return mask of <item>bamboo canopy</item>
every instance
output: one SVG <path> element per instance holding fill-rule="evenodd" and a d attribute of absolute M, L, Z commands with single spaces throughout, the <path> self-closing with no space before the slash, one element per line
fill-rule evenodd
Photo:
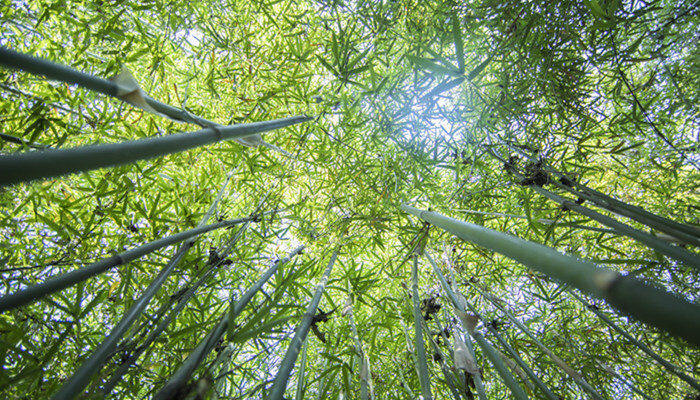
<path fill-rule="evenodd" d="M 114 2 L 5 2 L 0 7 L 0 393 L 9 399 L 460 399 L 696 399 L 700 393 L 700 210 L 698 198 L 700 73 L 697 68 L 699 3 L 693 0 L 621 1 L 408 0 L 128 1 Z"/>

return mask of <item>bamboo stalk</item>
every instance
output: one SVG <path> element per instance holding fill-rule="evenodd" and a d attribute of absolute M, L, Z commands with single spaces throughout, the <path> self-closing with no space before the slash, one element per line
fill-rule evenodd
<path fill-rule="evenodd" d="M 700 345 L 700 306 L 695 305 L 677 296 L 632 278 L 565 254 L 560 253 L 548 247 L 476 225 L 440 215 L 434 212 L 423 211 L 407 205 L 401 205 L 402 210 L 453 234 L 462 239 L 492 250 L 511 258 L 552 278 L 570 284 L 595 297 L 604 299 L 616 308 L 642 321 L 680 337 L 696 345 Z"/>
<path fill-rule="evenodd" d="M 142 313 L 154 295 L 172 273 L 182 259 L 195 242 L 196 236 L 192 236 L 184 241 L 173 257 L 150 284 L 143 293 L 125 313 L 121 320 L 114 326 L 105 340 L 94 350 L 92 354 L 78 369 L 64 386 L 66 398 L 72 398 L 78 395 L 87 385 L 94 374 L 100 371 L 103 365 L 116 349 L 118 342 L 133 323 Z M 228 174 L 217 194 L 216 198 L 198 224 L 197 228 L 202 228 L 212 216 L 232 175 Z M 237 220 L 243 222 L 251 221 L 254 217 Z"/>
<path fill-rule="evenodd" d="M 106 95 L 128 103 L 123 93 L 124 87 L 114 80 L 108 80 L 91 75 L 60 64 L 25 54 L 0 46 L 0 64 L 8 69 L 19 70 L 36 75 L 44 76 L 49 79 L 77 85 L 86 89 Z M 142 95 L 143 99 L 147 105 L 157 112 L 177 121 L 192 123 L 203 127 L 220 126 L 217 123 L 191 114 L 184 110 L 176 108 L 156 100 L 146 95 Z"/>
<path fill-rule="evenodd" d="M 574 380 L 579 386 L 590 394 L 595 400 L 603 400 L 603 396 L 598 393 L 583 377 L 579 372 L 575 371 L 572 367 L 543 344 L 535 334 L 531 331 L 507 309 L 502 305 L 498 299 L 475 284 L 470 283 L 470 286 L 477 290 L 483 297 L 504 313 L 509 320 L 513 323 L 524 333 L 531 338 L 538 348 L 548 356 L 557 366 Z"/>
<path fill-rule="evenodd" d="M 508 343 L 497 330 L 486 324 L 487 329 L 507 351 L 529 378 L 547 399 L 552 400 L 559 400 L 559 398 L 553 394 L 544 382 L 543 383 L 530 367 Z"/>
<path fill-rule="evenodd" d="M 0 156 L 0 187 L 40 179 L 52 178 L 63 175 L 119 165 L 184 151 L 189 149 L 216 142 L 247 137 L 258 133 L 286 127 L 310 120 L 309 116 L 297 116 L 288 118 L 227 126 L 205 128 L 194 132 L 173 134 L 167 136 L 155 137 L 112 144 L 93 145 L 67 149 L 53 149 Z"/>
<path fill-rule="evenodd" d="M 338 247 L 334 252 L 320 281 L 317 287 L 313 297 L 307 308 L 302 320 L 297 328 L 294 336 L 291 341 L 288 349 L 280 365 L 268 398 L 271 400 L 281 400 L 284 394 L 290 375 L 303 343 L 306 339 L 319 303 L 337 257 L 340 247 Z"/>
<path fill-rule="evenodd" d="M 472 306 L 467 301 L 466 304 L 471 310 L 471 311 L 481 319 L 488 332 L 495 336 L 497 340 L 511 355 L 515 361 L 528 376 L 532 382 L 536 385 L 546 398 L 553 400 L 558 400 L 558 397 L 553 394 L 546 385 L 539 378 L 529 366 L 507 342 L 498 331 L 484 321 Z M 449 286 L 437 264 L 430 255 L 426 251 L 425 255 L 431 264 L 435 273 L 439 280 L 442 286 L 450 289 L 448 295 L 454 304 L 459 304 L 454 294 L 454 291 Z M 452 280 L 454 283 L 454 276 Z"/>
<path fill-rule="evenodd" d="M 601 320 L 624 337 L 658 363 L 664 367 L 668 371 L 674 374 L 700 392 L 700 383 L 682 371 L 682 369 L 663 358 L 640 341 L 635 338 L 629 333 L 618 325 L 602 312 L 596 308 L 590 307 L 587 302 L 572 290 L 568 292 L 583 305 L 588 309 L 595 313 Z"/>
<path fill-rule="evenodd" d="M 430 385 L 430 377 L 427 365 L 421 323 L 422 317 L 419 304 L 418 281 L 418 255 L 414 253 L 413 256 L 411 287 L 412 293 L 412 301 L 413 305 L 412 309 L 414 321 L 414 337 L 417 368 L 418 376 L 421 388 L 421 392 L 424 400 L 432 400 L 432 395 Z"/>
<path fill-rule="evenodd" d="M 300 365 L 299 370 L 297 376 L 297 388 L 295 398 L 295 400 L 303 400 L 305 391 L 305 372 L 306 368 L 307 356 L 308 341 L 304 341 L 304 344 L 302 348 L 301 355 Z"/>
<path fill-rule="evenodd" d="M 512 375 L 508 370 L 496 350 L 488 343 L 480 332 L 469 326 L 463 317 L 466 317 L 466 307 L 469 303 L 465 300 L 463 305 L 457 298 L 454 292 L 447 283 L 442 273 L 434 261 L 426 251 L 425 256 L 431 263 L 433 270 L 450 302 L 451 306 L 461 321 L 464 331 L 468 333 L 475 339 L 487 358 L 488 358 L 505 384 L 509 388 L 516 399 L 527 399 L 528 397 L 516 382 Z M 478 391 L 481 400 L 486 398 L 483 388 Z"/>
<path fill-rule="evenodd" d="M 455 385 L 454 379 L 457 377 L 453 374 L 452 374 L 446 363 L 446 357 L 430 334 L 430 330 L 424 322 L 420 325 L 422 325 L 423 330 L 428 338 L 428 342 L 434 354 L 438 355 L 439 359 L 438 363 L 443 374 L 444 379 L 455 400 L 461 400 L 461 396 Z"/>
<path fill-rule="evenodd" d="M 674 246 L 650 234 L 634 228 L 617 220 L 575 203 L 565 198 L 540 187 L 534 186 L 531 188 L 538 193 L 570 210 L 577 212 L 613 229 L 619 233 L 636 240 L 665 255 L 680 261 L 684 264 L 700 271 L 700 256 L 692 253 L 680 247 Z"/>
<path fill-rule="evenodd" d="M 201 227 L 195 228 L 153 241 L 110 257 L 100 260 L 82 268 L 53 277 L 44 282 L 0 298 L 0 312 L 26 305 L 58 291 L 74 285 L 104 272 L 113 267 L 125 264 L 164 247 L 174 244 L 212 230 L 233 226 L 252 219 L 250 217 L 229 221 L 225 221 Z"/>
<path fill-rule="evenodd" d="M 271 278 L 281 265 L 285 264 L 293 257 L 302 252 L 305 246 L 300 246 L 292 251 L 289 255 L 277 261 L 242 295 L 240 299 L 233 304 L 231 313 L 224 313 L 219 322 L 210 333 L 202 340 L 168 381 L 154 397 L 154 400 L 160 400 L 171 399 L 176 392 L 189 380 L 195 370 L 212 350 L 223 335 L 227 331 L 228 325 L 234 321 L 265 283 Z"/>
<path fill-rule="evenodd" d="M 620 234 L 631 238 L 667 256 L 680 261 L 690 267 L 700 270 L 700 257 L 680 247 L 674 246 L 650 234 L 634 228 L 617 220 L 578 204 L 539 186 L 533 185 L 531 187 L 534 191 L 547 198 L 561 205 L 563 208 L 577 212 L 613 229 Z M 526 178 L 517 171 L 511 171 L 514 175 L 520 179 Z"/>
<path fill-rule="evenodd" d="M 351 286 L 348 280 L 348 303 L 346 309 L 343 313 L 348 316 L 352 332 L 353 332 L 353 337 L 360 361 L 360 396 L 361 400 L 369 400 L 374 394 L 370 394 L 370 367 L 368 358 L 365 353 L 363 345 L 360 339 L 356 324 L 354 320 L 354 315 L 353 300 L 351 294 Z"/>
<path fill-rule="evenodd" d="M 601 367 L 631 389 L 631 390 L 647 400 L 654 400 L 640 389 L 623 376 L 619 374 L 610 367 L 598 361 Z"/>
<path fill-rule="evenodd" d="M 224 127 L 216 122 L 194 115 L 183 109 L 174 107 L 156 100 L 145 94 L 141 89 L 128 70 L 123 69 L 120 74 L 109 80 L 97 77 L 71 68 L 66 66 L 25 54 L 0 46 L 0 65 L 9 69 L 18 70 L 60 81 L 70 84 L 75 84 L 89 90 L 104 94 L 156 115 L 167 117 L 175 121 L 195 124 L 206 128 L 211 127 L 218 130 Z M 258 135 L 249 137 L 230 138 L 246 146 L 253 146 L 264 145 L 291 158 L 291 154 L 276 146 L 266 142 Z"/>
<path fill-rule="evenodd" d="M 463 327 L 476 341 L 486 356 L 491 362 L 497 372 L 501 377 L 504 383 L 509 389 L 515 399 L 522 400 L 527 400 L 528 396 L 517 383 L 498 353 L 486 340 L 480 332 L 473 328 L 470 328 L 461 317 Z"/>
<path fill-rule="evenodd" d="M 483 384 L 483 380 L 481 374 L 473 374 L 472 377 L 479 399 L 480 400 L 486 400 L 487 398 Z M 476 354 L 474 350 L 474 346 L 469 334 L 463 334 L 461 339 L 464 343 L 468 353 L 468 356 L 472 358 L 476 362 Z M 444 309 L 446 319 L 448 318 L 447 309 Z M 455 335 L 459 334 L 457 331 Z M 427 255 L 427 251 L 425 254 Z"/>
<path fill-rule="evenodd" d="M 546 166 L 547 171 L 554 174 L 571 185 L 566 185 L 561 182 L 552 179 L 550 183 L 559 189 L 566 191 L 574 195 L 582 198 L 619 215 L 625 216 L 642 224 L 662 231 L 683 241 L 698 246 L 700 245 L 700 228 L 695 226 L 682 223 L 666 218 L 650 212 L 641 207 L 623 202 L 594 189 L 590 188 L 567 177 L 562 173 L 549 166 Z M 513 146 L 506 144 L 507 147 L 527 157 L 532 161 L 537 161 L 535 156 L 527 153 L 523 150 Z M 489 148 L 487 151 L 502 162 L 505 160 Z"/>
<path fill-rule="evenodd" d="M 216 263 L 210 266 L 208 270 L 204 272 L 196 282 L 185 290 L 177 302 L 175 306 L 157 325 L 146 338 L 142 344 L 135 349 L 130 355 L 115 371 L 106 383 L 103 385 L 102 392 L 105 396 L 111 392 L 123 375 L 130 367 L 132 363 L 136 361 L 167 328 L 175 317 L 183 310 L 189 301 L 194 296 L 196 292 L 206 281 L 209 276 L 220 266 L 231 251 L 234 245 L 243 234 L 249 225 L 250 221 L 244 224 L 236 233 L 222 252 L 220 252 L 220 260 Z"/>

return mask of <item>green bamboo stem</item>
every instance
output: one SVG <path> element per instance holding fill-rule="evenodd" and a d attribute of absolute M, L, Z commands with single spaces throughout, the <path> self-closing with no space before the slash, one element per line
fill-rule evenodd
<path fill-rule="evenodd" d="M 599 362 L 598 362 L 604 370 L 612 375 L 620 381 L 625 385 L 629 387 L 631 390 L 647 400 L 654 400 L 631 382 L 608 366 Z"/>
<path fill-rule="evenodd" d="M 531 331 L 507 309 L 501 304 L 498 299 L 475 284 L 469 284 L 475 289 L 486 299 L 505 314 L 508 319 L 513 323 L 524 333 L 531 338 L 538 348 L 554 361 L 557 366 L 574 380 L 579 386 L 590 394 L 595 400 L 603 400 L 603 396 L 598 393 L 583 377 L 579 372 L 575 371 L 572 367 L 543 344 L 535 334 Z"/>
<path fill-rule="evenodd" d="M 700 345 L 700 306 L 691 303 L 677 296 L 632 278 L 565 254 L 560 253 L 548 247 L 476 225 L 444 216 L 434 212 L 423 211 L 407 205 L 401 205 L 403 210 L 461 238 L 504 255 L 559 281 L 570 284 L 595 297 L 602 298 L 619 310 L 653 326 L 657 327 L 696 345 Z"/>
<path fill-rule="evenodd" d="M 700 231 L 697 227 L 677 222 L 657 215 L 649 212 L 640 207 L 634 206 L 615 199 L 602 193 L 573 182 L 573 188 L 556 181 L 551 183 L 559 189 L 567 191 L 578 197 L 580 197 L 591 202 L 616 214 L 626 217 L 639 223 L 658 230 L 676 238 L 683 242 L 697 246 L 700 246 Z M 585 187 L 587 190 L 580 190 Z"/>
<path fill-rule="evenodd" d="M 146 338 L 142 344 L 135 349 L 130 355 L 115 371 L 106 383 L 103 385 L 102 392 L 105 396 L 111 392 L 124 374 L 131 366 L 150 346 L 165 331 L 172 321 L 185 307 L 191 298 L 193 298 L 197 291 L 207 280 L 210 275 L 222 264 L 224 259 L 229 255 L 233 247 L 243 234 L 251 222 L 249 220 L 238 230 L 234 236 L 228 243 L 226 247 L 220 254 L 221 260 L 215 264 L 211 265 L 200 277 L 195 283 L 188 287 L 179 299 L 174 307 L 157 325 Z"/>
<path fill-rule="evenodd" d="M 465 335 L 465 340 L 472 336 L 490 361 L 508 387 L 516 398 L 522 399 L 527 397 L 509 372 L 496 352 L 492 347 L 483 337 L 479 332 L 469 328 L 462 317 L 459 318 L 464 328 L 462 329 L 470 335 Z M 451 306 L 458 316 L 465 315 L 468 303 L 462 304 L 457 298 L 453 290 L 448 284 L 438 266 L 429 254 L 426 251 L 424 254 L 433 268 L 433 270 L 450 302 Z M 486 396 L 480 377 L 474 375 L 475 383 L 480 400 L 486 400 Z M 468 348 L 475 360 L 474 352 L 470 342 L 465 341 L 465 344 L 469 343 Z M 476 378 L 479 378 L 479 384 L 477 384 Z"/>
<path fill-rule="evenodd" d="M 629 218 L 642 224 L 659 230 L 675 237 L 690 244 L 700 245 L 700 228 L 690 225 L 677 222 L 650 212 L 641 207 L 623 202 L 596 190 L 588 187 L 573 180 L 568 178 L 562 173 L 546 165 L 547 172 L 554 174 L 560 178 L 564 178 L 572 184 L 571 187 L 555 180 L 550 181 L 551 184 L 560 189 L 582 198 L 610 211 Z M 536 161 L 536 157 L 516 147 L 506 144 L 510 149 L 516 151 L 534 161 Z M 492 150 L 494 149 L 487 149 L 487 151 L 502 162 L 506 161 Z"/>
<path fill-rule="evenodd" d="M 442 287 L 446 286 L 450 288 L 450 292 L 454 295 L 454 291 L 452 287 L 450 287 L 441 271 L 433 259 L 428 252 L 424 252 L 427 259 L 428 259 L 439 282 Z M 486 400 L 487 398 L 483 384 L 483 380 L 481 374 L 473 374 L 472 377 L 478 396 L 480 400 Z M 467 349 L 468 355 L 476 364 L 476 354 L 474 350 L 474 346 L 469 333 L 462 335 L 461 339 Z M 455 280 L 454 273 L 450 265 L 451 280 L 454 284 Z M 449 318 L 447 308 L 443 308 L 444 315 L 446 320 Z M 443 330 L 438 319 L 438 325 L 441 332 L 443 332 Z M 443 337 L 447 342 L 447 339 L 443 333 Z M 452 304 L 452 298 L 450 298 L 450 304 Z M 457 331 L 455 335 L 459 334 Z"/>
<path fill-rule="evenodd" d="M 675 259 L 690 267 L 700 270 L 700 257 L 680 247 L 671 245 L 667 242 L 660 239 L 650 234 L 632 227 L 617 220 L 600 213 L 555 194 L 548 190 L 538 186 L 531 186 L 533 190 L 543 196 L 559 204 L 566 209 L 571 210 L 588 217 L 602 224 L 611 228 L 620 234 L 631 238 L 667 256 Z M 518 179 L 524 179 L 525 177 L 517 171 L 511 171 Z"/>
<path fill-rule="evenodd" d="M 413 257 L 411 286 L 413 307 L 412 308 L 414 321 L 414 342 L 417 364 L 417 369 L 422 395 L 425 400 L 432 400 L 432 395 L 430 385 L 430 377 L 427 365 L 421 323 L 422 317 L 419 304 L 418 281 L 418 256 L 414 252 Z"/>
<path fill-rule="evenodd" d="M 218 323 L 206 338 L 202 340 L 168 381 L 154 397 L 154 400 L 160 400 L 171 399 L 178 390 L 188 382 L 195 370 L 216 345 L 227 330 L 229 324 L 233 322 L 262 287 L 275 273 L 281 265 L 286 264 L 291 259 L 302 252 L 305 246 L 300 246 L 292 251 L 289 255 L 279 260 L 266 270 L 264 274 L 242 295 L 240 299 L 233 304 L 232 308 L 232 312 L 223 314 Z"/>
<path fill-rule="evenodd" d="M 558 397 L 553 394 L 546 385 L 539 378 L 529 366 L 507 342 L 498 331 L 491 326 L 485 323 L 482 318 L 482 322 L 486 327 L 488 332 L 495 336 L 497 340 L 511 355 L 515 361 L 531 380 L 539 389 L 545 397 L 551 400 L 558 400 Z M 449 288 L 448 296 L 453 304 L 459 304 L 455 297 L 454 292 L 447 283 L 441 271 L 436 263 L 430 255 L 426 251 L 425 255 L 431 264 L 435 273 L 443 287 Z M 471 305 L 467 301 L 466 305 L 471 309 L 471 311 L 481 319 L 481 317 Z M 452 280 L 454 283 L 454 276 Z"/>
<path fill-rule="evenodd" d="M 559 223 L 553 220 L 541 218 L 536 220 L 539 223 L 556 227 L 569 227 L 603 233 L 618 233 L 613 229 L 601 228 L 578 224 L 568 223 Z M 462 209 L 458 209 L 453 211 L 455 211 L 467 213 L 500 217 L 504 217 L 520 219 L 528 219 L 526 216 L 493 212 L 481 211 Z"/>
<path fill-rule="evenodd" d="M 279 368 L 269 395 L 269 400 L 281 400 L 285 392 L 290 375 L 303 343 L 305 341 L 311 326 L 313 317 L 315 315 L 322 296 L 336 260 L 340 247 L 334 251 L 334 252 L 320 281 L 317 287 L 313 297 L 298 327 Z"/>
<path fill-rule="evenodd" d="M 629 237 L 665 255 L 675 259 L 690 267 L 700 270 L 700 256 L 692 253 L 678 246 L 673 246 L 657 237 L 620 222 L 612 218 L 571 201 L 565 198 L 540 187 L 534 186 L 531 188 L 538 193 L 570 210 L 577 212 L 613 229 L 619 233 Z"/>
<path fill-rule="evenodd" d="M 153 241 L 91 264 L 85 267 L 50 278 L 44 282 L 0 298 L 0 312 L 2 312 L 26 305 L 58 291 L 74 285 L 106 271 L 111 268 L 125 264 L 164 247 L 174 244 L 212 230 L 228 227 L 250 220 L 250 218 L 245 218 L 229 221 L 225 221 L 201 227 L 195 228 Z"/>
<path fill-rule="evenodd" d="M 95 373 L 99 372 L 106 361 L 115 351 L 118 343 L 124 334 L 141 314 L 156 293 L 171 274 L 182 259 L 195 242 L 197 236 L 193 236 L 185 240 L 173 257 L 124 315 L 120 321 L 114 326 L 107 337 L 73 375 L 64 386 L 65 398 L 72 398 L 78 395 L 87 385 L 90 379 Z M 203 228 L 215 211 L 232 174 L 228 174 L 217 194 L 216 198 L 198 224 L 196 228 Z M 236 220 L 240 223 L 251 221 L 253 217 Z"/>
<path fill-rule="evenodd" d="M 53 149 L 0 156 L 0 187 L 30 181 L 55 177 L 68 174 L 125 164 L 184 151 L 189 149 L 216 142 L 247 137 L 258 133 L 286 127 L 310 120 L 309 116 L 297 116 L 288 118 L 220 127 L 211 127 L 188 133 L 181 133 L 111 144 L 94 145 L 67 149 Z"/>
<path fill-rule="evenodd" d="M 356 349 L 360 360 L 360 396 L 361 400 L 370 400 L 370 385 L 369 381 L 370 377 L 369 368 L 370 370 L 369 361 L 365 353 L 363 345 L 360 339 L 356 324 L 354 320 L 354 315 L 353 300 L 351 294 L 351 286 L 348 280 L 348 305 L 347 314 L 350 324 Z"/>
<path fill-rule="evenodd" d="M 225 378 L 229 371 L 234 348 L 233 344 L 228 344 L 219 354 L 215 362 L 215 366 L 219 366 L 219 370 L 218 374 L 214 379 L 211 400 L 217 400 L 222 397 L 226 397 L 226 383 Z"/>
<path fill-rule="evenodd" d="M 497 330 L 489 325 L 486 325 L 487 329 L 507 351 L 529 378 L 547 399 L 552 400 L 559 400 L 559 398 L 553 394 L 544 382 L 543 383 L 530 367 L 508 343 Z"/>
<path fill-rule="evenodd" d="M 456 378 L 451 372 L 446 362 L 446 357 L 430 334 L 430 331 L 426 324 L 423 321 L 422 326 L 423 330 L 428 339 L 428 343 L 429 343 L 433 353 L 438 355 L 440 360 L 439 361 L 440 368 L 446 383 L 455 400 L 461 400 L 462 397 L 456 387 L 454 379 Z"/>
<path fill-rule="evenodd" d="M 490 361 L 505 384 L 509 389 L 515 399 L 522 400 L 526 400 L 529 398 L 516 381 L 501 358 L 499 353 L 488 343 L 480 332 L 474 329 L 469 329 L 462 319 L 463 328 L 469 332 L 476 341 L 486 356 Z"/>
<path fill-rule="evenodd" d="M 305 372 L 306 368 L 307 356 L 308 341 L 304 341 L 304 344 L 302 348 L 301 355 L 300 365 L 299 370 L 297 376 L 297 388 L 295 398 L 295 400 L 303 400 L 304 396 L 305 388 Z"/>
<path fill-rule="evenodd" d="M 624 337 L 654 360 L 664 367 L 668 371 L 679 377 L 681 379 L 689 384 L 698 391 L 700 391 L 700 383 L 682 371 L 681 368 L 662 358 L 662 357 L 622 328 L 597 308 L 589 307 L 589 304 L 580 296 L 570 289 L 569 293 L 583 305 L 588 309 L 595 313 L 598 317 L 610 327 Z"/>
<path fill-rule="evenodd" d="M 36 75 L 44 76 L 49 79 L 77 85 L 89 90 L 97 92 L 117 99 L 121 101 L 125 101 L 121 94 L 122 88 L 117 82 L 97 77 L 74 69 L 69 67 L 31 56 L 0 46 L 0 64 L 8 69 L 19 70 Z M 184 110 L 176 108 L 144 95 L 143 100 L 156 111 L 172 119 L 195 124 L 203 127 L 220 126 L 217 123 L 191 114 Z"/>

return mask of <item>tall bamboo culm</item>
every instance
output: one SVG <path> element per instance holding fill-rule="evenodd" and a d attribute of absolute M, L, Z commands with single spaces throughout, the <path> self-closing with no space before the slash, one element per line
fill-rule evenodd
<path fill-rule="evenodd" d="M 312 324 L 313 317 L 315 316 L 320 300 L 333 268 L 335 262 L 337 258 L 340 247 L 333 252 L 330 260 L 301 321 L 298 326 L 282 361 L 277 374 L 273 382 L 273 386 L 269 394 L 269 400 L 282 400 L 290 375 L 302 346 L 305 341 Z"/>
<path fill-rule="evenodd" d="M 464 240 L 500 253 L 561 282 L 568 283 L 593 296 L 604 299 L 620 311 L 684 339 L 693 344 L 700 345 L 700 306 L 691 303 L 680 297 L 632 278 L 562 253 L 543 245 L 531 242 L 477 225 L 461 221 L 428 211 L 423 211 L 407 205 L 401 205 L 403 210 Z"/>

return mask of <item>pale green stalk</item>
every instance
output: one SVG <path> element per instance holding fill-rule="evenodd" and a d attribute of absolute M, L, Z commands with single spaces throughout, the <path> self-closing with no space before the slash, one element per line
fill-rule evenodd
<path fill-rule="evenodd" d="M 235 220 L 220 222 L 206 226 L 202 226 L 162 238 L 98 261 L 81 268 L 50 278 L 46 281 L 0 298 L 0 312 L 10 310 L 36 301 L 55 292 L 66 288 L 105 272 L 111 268 L 127 263 L 165 247 L 213 230 L 228 227 L 251 220 L 251 218 L 244 218 Z"/>
<path fill-rule="evenodd" d="M 193 285 L 189 286 L 177 301 L 175 307 L 158 324 L 150 333 L 143 343 L 134 349 L 130 355 L 115 371 L 103 386 L 102 390 L 102 394 L 106 396 L 112 391 L 123 375 L 132 365 L 168 327 L 172 321 L 185 307 L 189 301 L 193 298 L 197 291 L 217 269 L 231 252 L 233 247 L 243 234 L 251 222 L 246 222 L 236 233 L 233 238 L 229 241 L 225 249 L 220 252 L 220 261 L 210 267 L 197 279 Z"/>
<path fill-rule="evenodd" d="M 430 385 L 430 377 L 427 365 L 421 323 L 422 317 L 419 304 L 418 281 L 418 255 L 414 254 L 412 268 L 412 295 L 414 326 L 414 344 L 416 356 L 418 376 L 421 388 L 421 392 L 424 400 L 432 400 L 432 395 Z"/>
<path fill-rule="evenodd" d="M 657 215 L 647 211 L 643 208 L 620 201 L 603 193 L 588 187 L 568 178 L 562 173 L 548 166 L 546 166 L 547 171 L 556 175 L 560 178 L 566 179 L 571 186 L 567 185 L 553 179 L 550 183 L 559 189 L 566 191 L 576 196 L 589 201 L 616 214 L 624 216 L 640 223 L 659 230 L 690 244 L 700 246 L 700 228 L 690 225 L 677 222 Z M 518 148 L 505 144 L 512 150 L 514 150 L 529 158 L 533 161 L 537 161 L 536 157 L 529 154 Z M 487 149 L 488 152 L 497 158 L 502 162 L 506 161 L 491 149 Z"/>
<path fill-rule="evenodd" d="M 581 374 L 574 370 L 571 366 L 558 356 L 553 353 L 550 349 L 543 344 L 535 334 L 531 331 L 518 319 L 508 310 L 491 294 L 483 290 L 477 284 L 469 284 L 475 289 L 486 299 L 505 314 L 508 319 L 517 326 L 524 333 L 531 338 L 538 348 L 552 359 L 556 365 L 574 380 L 579 386 L 590 394 L 595 400 L 603 400 L 603 396 L 598 393 L 583 377 Z"/>
<path fill-rule="evenodd" d="M 370 368 L 368 357 L 366 356 L 362 342 L 360 339 L 356 324 L 354 320 L 354 309 L 353 300 L 351 294 L 351 286 L 348 280 L 348 298 L 347 313 L 352 331 L 356 349 L 360 360 L 360 396 L 361 400 L 370 400 L 370 382 L 371 376 L 369 372 Z"/>
<path fill-rule="evenodd" d="M 529 378 L 548 400 L 559 400 L 559 398 L 552 393 L 545 383 L 541 381 L 531 368 L 507 342 L 497 330 L 490 326 L 486 325 L 488 331 L 495 336 L 497 340 L 506 350 Z"/>
<path fill-rule="evenodd" d="M 232 306 L 233 311 L 224 313 L 217 324 L 207 337 L 202 340 L 168 381 L 154 397 L 154 400 L 162 400 L 171 399 L 180 389 L 184 385 L 188 382 L 195 370 L 216 345 L 226 332 L 229 324 L 232 324 L 255 295 L 275 273 L 281 265 L 286 264 L 292 258 L 302 252 L 305 246 L 300 246 L 294 250 L 287 256 L 277 261 L 270 267 L 265 272 Z"/>
<path fill-rule="evenodd" d="M 73 173 L 84 172 L 106 167 L 110 167 L 180 152 L 204 145 L 227 140 L 244 138 L 258 133 L 286 127 L 310 120 L 306 115 L 288 118 L 226 126 L 205 128 L 194 132 L 181 133 L 111 144 L 104 144 L 65 149 L 53 149 L 0 156 L 0 187 L 41 179 L 51 178 Z"/>
<path fill-rule="evenodd" d="M 453 234 L 465 240 L 507 256 L 556 280 L 570 284 L 595 297 L 603 298 L 620 310 L 638 319 L 683 338 L 693 344 L 700 345 L 700 306 L 693 304 L 682 298 L 628 276 L 624 276 L 611 270 L 599 267 L 589 262 L 560 253 L 551 248 L 477 225 L 447 217 L 434 212 L 420 210 L 403 204 L 401 208 L 419 218 Z"/>
<path fill-rule="evenodd" d="M 587 302 L 572 290 L 569 290 L 569 293 L 588 309 L 595 313 L 599 318 L 614 330 L 616 331 L 641 350 L 661 365 L 667 370 L 686 382 L 698 391 L 700 391 L 700 383 L 688 375 L 679 367 L 666 360 L 647 346 L 627 332 L 613 321 L 601 311 L 593 307 L 589 307 Z"/>
<path fill-rule="evenodd" d="M 308 334 L 320 300 L 331 273 L 340 248 L 339 246 L 334 252 L 318 285 L 311 301 L 307 308 L 302 320 L 297 328 L 286 353 L 279 368 L 269 395 L 269 400 L 282 400 L 292 370 L 301 348 Z"/>
<path fill-rule="evenodd" d="M 304 341 L 304 344 L 302 350 L 299 370 L 297 376 L 297 387 L 295 399 L 298 400 L 303 400 L 305 391 L 305 374 L 307 358 L 307 353 L 308 341 Z"/>
<path fill-rule="evenodd" d="M 118 342 L 133 323 L 141 314 L 157 291 L 172 273 L 179 262 L 193 245 L 196 239 L 195 235 L 185 241 L 168 264 L 163 268 L 143 293 L 134 303 L 110 332 L 107 337 L 73 375 L 69 381 L 64 385 L 66 398 L 74 397 L 87 386 L 91 376 L 100 371 L 104 363 L 116 349 Z M 226 187 L 232 175 L 228 174 L 214 201 L 198 224 L 197 228 L 202 228 L 211 217 L 216 209 Z M 252 217 L 238 221 L 251 221 Z"/>
<path fill-rule="evenodd" d="M 455 385 L 455 377 L 447 365 L 446 361 L 446 357 L 430 334 L 430 330 L 425 323 L 422 323 L 423 330 L 428 339 L 428 342 L 433 352 L 433 354 L 437 354 L 440 359 L 439 362 L 440 368 L 443 374 L 445 381 L 455 400 L 460 400 L 461 398 L 460 394 Z"/>
<path fill-rule="evenodd" d="M 598 361 L 601 367 L 631 389 L 631 390 L 647 400 L 654 400 L 640 389 L 623 376 L 619 374 L 610 367 Z"/>

